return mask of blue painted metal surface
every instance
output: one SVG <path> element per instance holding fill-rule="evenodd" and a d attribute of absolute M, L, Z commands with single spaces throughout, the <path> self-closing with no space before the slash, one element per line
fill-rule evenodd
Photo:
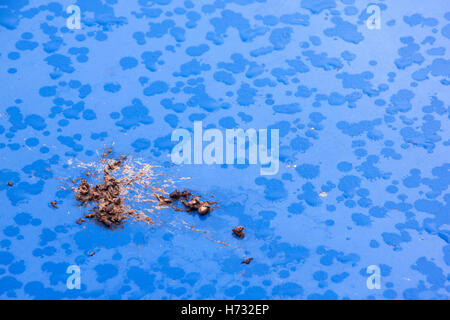
<path fill-rule="evenodd" d="M 0 0 L 0 298 L 77 299 L 81 298 L 130 299 L 448 299 L 450 290 L 449 169 L 450 1 L 424 1 L 280 0 L 136 0 L 20 1 Z M 164 210 L 164 224 L 129 223 L 122 230 L 105 230 L 90 222 L 83 227 L 74 223 L 85 212 L 76 205 L 72 191 L 60 189 L 63 179 L 80 176 L 83 171 L 72 163 L 96 161 L 103 147 L 113 145 L 116 152 L 144 159 L 148 163 L 162 165 L 163 177 L 192 177 L 178 186 L 190 187 L 204 195 L 214 194 L 221 206 L 207 218 Z M 192 128 L 194 120 L 202 120 L 205 128 L 278 128 L 280 132 L 280 171 L 274 176 L 259 176 L 259 166 L 184 165 L 170 166 L 171 134 L 174 128 Z M 75 3 L 81 11 L 81 30 L 68 30 L 66 7 Z M 69 290 L 66 285 L 68 266 L 77 264 L 81 271 L 81 289 Z M 380 266 L 382 288 L 370 290 L 366 285 L 368 265 Z M 370 3 L 380 7 L 381 28 L 369 30 L 366 23 Z M 231 227 L 244 225 L 248 236 L 242 240 L 231 237 Z M 207 234 L 183 228 L 180 219 L 199 230 L 208 230 Z M 254 257 L 251 265 L 241 265 L 243 257 Z M 48 203 L 56 198 L 60 209 L 53 209 Z"/>

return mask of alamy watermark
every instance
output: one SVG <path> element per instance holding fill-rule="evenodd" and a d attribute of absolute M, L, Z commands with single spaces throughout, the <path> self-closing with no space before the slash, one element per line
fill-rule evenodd
<path fill-rule="evenodd" d="M 75 5 L 71 5 L 67 7 L 66 12 L 66 13 L 70 15 L 67 19 L 66 21 L 66 25 L 68 29 L 72 30 L 77 29 L 77 30 L 81 29 L 81 11 L 79 6 Z"/>
<path fill-rule="evenodd" d="M 70 290 L 76 289 L 80 289 L 81 287 L 81 270 L 79 266 L 75 265 L 71 265 L 67 268 L 66 273 L 70 275 L 67 279 L 66 282 L 66 287 Z"/>
<path fill-rule="evenodd" d="M 366 25 L 369 30 L 372 30 L 377 29 L 377 30 L 381 29 L 381 11 L 379 6 L 377 5 L 371 5 L 367 7 L 366 12 L 370 15 L 366 22 Z"/>
<path fill-rule="evenodd" d="M 375 265 L 369 265 L 366 270 L 367 274 L 371 275 L 367 278 L 366 283 L 367 288 L 371 290 L 376 289 L 381 289 L 381 271 L 379 266 Z"/>
<path fill-rule="evenodd" d="M 279 129 L 245 129 L 225 129 L 225 136 L 222 131 L 218 129 L 209 129 L 203 130 L 202 121 L 194 121 L 193 137 L 188 129 L 175 129 L 170 137 L 173 142 L 178 142 L 171 151 L 171 161 L 176 164 L 227 164 L 231 165 L 235 163 L 235 158 L 237 164 L 247 164 L 246 151 L 248 148 L 248 164 L 253 165 L 259 163 L 261 166 L 260 171 L 261 175 L 273 175 L 279 172 Z M 204 142 L 208 144 L 203 148 Z"/>

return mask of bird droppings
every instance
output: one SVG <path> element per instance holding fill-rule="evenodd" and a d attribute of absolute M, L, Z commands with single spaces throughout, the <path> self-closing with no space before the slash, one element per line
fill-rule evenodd
<path fill-rule="evenodd" d="M 176 185 L 174 181 L 167 179 L 162 182 L 154 178 L 158 175 L 154 172 L 155 167 L 124 156 L 110 158 L 113 150 L 107 149 L 102 155 L 100 161 L 88 164 L 81 163 L 79 167 L 87 169 L 80 178 L 74 180 L 75 185 L 73 188 L 76 200 L 80 207 L 87 208 L 89 211 L 75 221 L 80 226 L 87 220 L 92 220 L 108 229 L 114 229 L 124 226 L 124 223 L 130 219 L 155 224 L 155 220 L 160 218 L 158 211 L 162 209 L 170 208 L 177 212 L 197 213 L 201 216 L 206 216 L 218 207 L 217 202 L 205 200 L 199 195 L 187 189 L 180 190 L 176 189 L 170 192 L 165 191 L 168 187 Z M 233 229 L 233 234 L 240 238 L 245 238 L 244 227 L 240 226 Z M 210 240 L 229 246 L 227 243 L 214 239 L 206 229 L 201 232 Z M 253 258 L 248 258 L 242 263 L 249 264 Z M 189 226 L 190 230 L 201 231 L 193 226 Z M 181 216 L 174 215 L 171 219 L 180 219 Z M 181 220 L 184 226 L 188 226 L 186 222 Z M 162 222 L 157 225 L 168 225 Z"/>
<path fill-rule="evenodd" d="M 56 200 L 52 201 L 51 200 L 50 204 L 53 208 L 58 209 L 57 202 Z"/>
<path fill-rule="evenodd" d="M 104 152 L 101 162 L 106 164 L 103 169 L 103 182 L 95 185 L 90 185 L 84 177 L 76 190 L 75 198 L 81 206 L 91 206 L 90 212 L 85 214 L 85 218 L 92 219 L 104 226 L 108 228 L 114 228 L 121 227 L 128 217 L 137 215 L 135 211 L 126 207 L 124 203 L 124 199 L 123 195 L 124 189 L 124 183 L 131 183 L 127 181 L 115 177 L 110 174 L 117 169 L 122 167 L 126 157 L 122 155 L 119 159 L 111 160 L 105 159 L 111 152 Z M 152 219 L 148 218 L 149 223 Z M 90 176 L 91 174 L 86 175 Z"/>
<path fill-rule="evenodd" d="M 190 191 L 186 190 L 180 191 L 177 189 L 169 194 L 169 198 L 163 195 L 155 193 L 154 195 L 157 199 L 159 204 L 164 206 L 166 205 L 171 207 L 176 211 L 192 212 L 196 211 L 202 216 L 206 215 L 212 211 L 217 203 L 215 202 L 210 202 L 205 200 L 201 200 L 201 197 L 193 195 Z M 174 205 L 179 202 L 184 205 L 184 209 Z"/>
<path fill-rule="evenodd" d="M 6 184 L 10 187 L 11 187 L 15 184 L 11 181 L 10 181 Z"/>
<path fill-rule="evenodd" d="M 80 179 L 78 185 L 74 188 L 75 198 L 81 206 L 90 207 L 89 212 L 83 216 L 88 219 L 92 219 L 108 228 L 121 227 L 127 219 L 132 218 L 152 223 L 152 219 L 146 214 L 153 213 L 155 209 L 171 208 L 178 212 L 196 212 L 203 217 L 216 208 L 217 202 L 202 200 L 201 196 L 195 195 L 189 190 L 181 191 L 177 189 L 169 193 L 164 190 L 170 184 L 155 185 L 153 167 L 147 164 L 143 164 L 138 161 L 129 159 L 123 155 L 115 159 L 111 159 L 112 147 L 104 151 L 99 163 L 84 165 L 80 166 L 88 169 Z M 79 225 L 84 222 L 80 220 L 76 221 Z M 91 179 L 98 181 L 92 182 L 87 181 Z M 103 177 L 99 182 L 98 177 Z"/>
<path fill-rule="evenodd" d="M 192 195 L 190 194 L 187 198 L 187 200 L 181 200 L 181 203 L 186 207 L 186 211 L 197 211 L 201 216 L 208 214 L 212 209 L 213 211 L 213 205 L 217 204 L 214 202 L 202 201 L 200 197 L 201 196 L 192 196 L 192 200 L 188 198 Z"/>
<path fill-rule="evenodd" d="M 246 259 L 245 259 L 240 263 L 243 264 L 247 264 L 247 265 L 251 263 L 253 259 L 254 258 L 250 257 Z"/>
<path fill-rule="evenodd" d="M 241 239 L 245 237 L 244 228 L 245 227 L 239 226 L 233 229 L 232 230 L 233 234 L 238 237 L 241 238 Z"/>
<path fill-rule="evenodd" d="M 185 190 L 182 192 L 177 189 L 170 193 L 169 197 L 173 200 L 177 200 L 183 197 L 186 199 L 192 194 L 189 191 Z"/>

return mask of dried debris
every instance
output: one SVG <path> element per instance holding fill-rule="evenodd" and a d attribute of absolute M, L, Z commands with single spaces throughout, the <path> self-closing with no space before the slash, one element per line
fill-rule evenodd
<path fill-rule="evenodd" d="M 111 151 L 109 149 L 103 153 L 103 157 L 100 162 L 100 166 L 96 163 L 82 165 L 90 171 L 85 173 L 85 177 L 81 178 L 74 189 L 75 197 L 80 206 L 89 207 L 89 212 L 83 216 L 87 219 L 91 219 L 108 228 L 114 228 L 121 227 L 126 220 L 131 217 L 135 220 L 153 223 L 153 219 L 149 217 L 147 213 L 158 214 L 153 210 L 169 207 L 179 212 L 197 212 L 200 216 L 205 216 L 216 208 L 217 202 L 202 200 L 200 196 L 194 194 L 188 190 L 181 191 L 177 189 L 168 194 L 165 190 L 171 183 L 170 178 L 155 186 L 152 182 L 154 178 L 153 166 L 132 161 L 127 161 L 127 157 L 123 156 L 116 159 L 107 159 L 103 158 L 110 155 Z M 75 222 L 81 226 L 86 219 L 80 218 Z M 95 179 L 97 183 L 87 182 Z M 103 181 L 97 181 L 103 175 Z"/>
<path fill-rule="evenodd" d="M 245 237 L 244 228 L 245 227 L 239 226 L 233 229 L 232 230 L 233 234 L 238 237 L 241 238 L 241 239 Z"/>
<path fill-rule="evenodd" d="M 58 209 L 57 202 L 56 200 L 52 201 L 51 200 L 50 204 L 53 208 Z"/>
<path fill-rule="evenodd" d="M 10 187 L 11 187 L 15 184 L 11 181 L 10 181 L 6 184 Z"/>
<path fill-rule="evenodd" d="M 120 195 L 123 189 L 121 180 L 110 175 L 111 172 L 121 167 L 126 159 L 126 157 L 121 157 L 118 159 L 107 162 L 103 170 L 103 183 L 95 185 L 90 185 L 86 179 L 81 179 L 81 182 L 76 191 L 76 200 L 79 201 L 80 205 L 93 205 L 91 211 L 85 215 L 86 218 L 95 220 L 99 223 L 109 228 L 114 228 L 122 225 L 128 216 L 132 216 L 136 214 L 134 210 L 131 210 L 125 207 L 123 197 Z M 80 224 L 84 221 L 78 219 L 76 223 Z"/>
<path fill-rule="evenodd" d="M 172 200 L 164 196 L 159 194 L 155 194 L 155 196 L 158 200 L 158 204 L 161 205 L 167 205 L 173 202 L 172 201 Z"/>
<path fill-rule="evenodd" d="M 194 194 L 190 191 L 176 189 L 169 193 L 165 190 L 170 186 L 174 186 L 174 182 L 170 177 L 162 180 L 155 180 L 154 166 L 136 159 L 129 160 L 125 155 L 114 159 L 109 158 L 112 153 L 112 148 L 104 150 L 100 162 L 88 163 L 80 163 L 80 167 L 87 169 L 83 178 L 71 182 L 77 184 L 74 188 L 75 198 L 81 206 L 90 208 L 88 212 L 83 217 L 76 220 L 77 224 L 82 225 L 87 219 L 91 219 L 108 228 L 113 229 L 123 226 L 124 222 L 131 218 L 138 221 L 144 221 L 148 223 L 153 223 L 155 218 L 158 214 L 157 210 L 168 207 L 178 212 L 196 212 L 201 216 L 205 216 L 217 208 L 217 202 L 202 200 L 201 196 Z M 238 226 L 231 230 L 235 236 L 241 239 L 245 237 L 244 226 Z M 249 265 L 254 258 L 250 257 L 240 263 Z M 58 208 L 56 200 L 49 203 L 53 208 Z M 190 229 L 208 234 L 206 230 L 197 230 L 192 225 Z M 96 252 L 92 251 L 87 254 L 92 257 Z M 224 242 L 212 239 L 217 242 L 229 246 Z M 154 216 L 150 217 L 146 214 L 151 212 Z M 10 181 L 9 186 L 14 185 Z"/>
<path fill-rule="evenodd" d="M 110 148 L 105 149 L 102 155 L 102 160 L 106 159 L 112 152 L 112 147 L 108 147 Z"/>
<path fill-rule="evenodd" d="M 173 208 L 175 211 L 196 212 L 203 217 L 215 209 L 216 202 L 207 201 L 187 190 L 180 191 L 176 189 L 169 194 L 166 190 L 169 186 L 174 185 L 174 181 L 169 177 L 162 180 L 155 180 L 156 174 L 154 170 L 156 166 L 134 159 L 129 160 L 126 156 L 113 158 L 112 148 L 108 148 L 103 153 L 100 161 L 92 163 L 80 163 L 80 167 L 87 169 L 83 178 L 77 180 L 74 190 L 76 199 L 80 205 L 90 207 L 89 213 L 85 214 L 84 218 L 92 219 L 109 228 L 121 227 L 124 221 L 131 217 L 137 220 L 150 223 L 154 221 L 146 214 L 150 213 L 157 215 L 155 211 L 167 207 Z M 76 223 L 80 224 L 85 222 L 79 219 Z"/>
<path fill-rule="evenodd" d="M 181 191 L 177 189 L 169 194 L 169 198 L 155 192 L 154 195 L 158 200 L 159 205 L 167 205 L 177 211 L 191 212 L 196 211 L 202 216 L 206 215 L 212 211 L 217 203 L 215 202 L 210 202 L 205 200 L 201 200 L 201 196 L 194 196 L 191 191 L 185 190 Z M 184 205 L 184 209 L 174 205 L 176 202 L 180 202 Z"/>
<path fill-rule="evenodd" d="M 194 196 L 191 200 L 187 201 L 185 200 L 181 200 L 181 201 L 187 209 L 187 211 L 197 211 L 201 216 L 208 214 L 212 209 L 212 205 L 214 204 L 207 201 L 204 201 L 200 200 L 200 196 Z"/>
<path fill-rule="evenodd" d="M 192 194 L 191 192 L 187 190 L 183 190 L 182 192 L 177 189 L 170 193 L 169 197 L 173 200 L 180 200 L 178 199 L 183 198 L 186 200 L 190 199 L 189 198 Z"/>

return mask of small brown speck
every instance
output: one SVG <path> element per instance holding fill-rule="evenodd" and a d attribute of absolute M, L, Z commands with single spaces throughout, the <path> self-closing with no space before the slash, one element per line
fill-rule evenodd
<path fill-rule="evenodd" d="M 208 205 L 203 205 L 198 208 L 198 213 L 201 215 L 206 215 L 208 212 L 209 214 L 210 208 Z"/>
<path fill-rule="evenodd" d="M 239 226 L 233 229 L 232 230 L 233 234 L 238 237 L 241 238 L 241 239 L 245 237 L 244 228 L 245 227 Z"/>
<path fill-rule="evenodd" d="M 82 218 L 80 218 L 76 220 L 76 223 L 80 225 L 86 220 Z"/>
<path fill-rule="evenodd" d="M 57 202 L 58 201 L 51 201 L 50 204 L 53 208 L 58 209 Z"/>
<path fill-rule="evenodd" d="M 93 251 L 92 250 L 89 254 L 89 256 L 91 256 L 95 255 L 95 252 Z"/>
<path fill-rule="evenodd" d="M 102 158 L 106 158 L 110 155 L 112 151 L 112 147 L 105 149 L 102 155 Z"/>
<path fill-rule="evenodd" d="M 175 190 L 169 195 L 171 199 L 176 200 L 178 200 L 180 197 L 181 199 L 182 193 L 177 189 Z"/>
<path fill-rule="evenodd" d="M 7 185 L 10 187 L 11 187 L 15 184 L 11 181 L 9 181 Z"/>
<path fill-rule="evenodd" d="M 253 259 L 251 256 L 250 258 L 246 259 L 241 262 L 241 264 L 248 264 L 246 265 L 250 264 Z"/>

